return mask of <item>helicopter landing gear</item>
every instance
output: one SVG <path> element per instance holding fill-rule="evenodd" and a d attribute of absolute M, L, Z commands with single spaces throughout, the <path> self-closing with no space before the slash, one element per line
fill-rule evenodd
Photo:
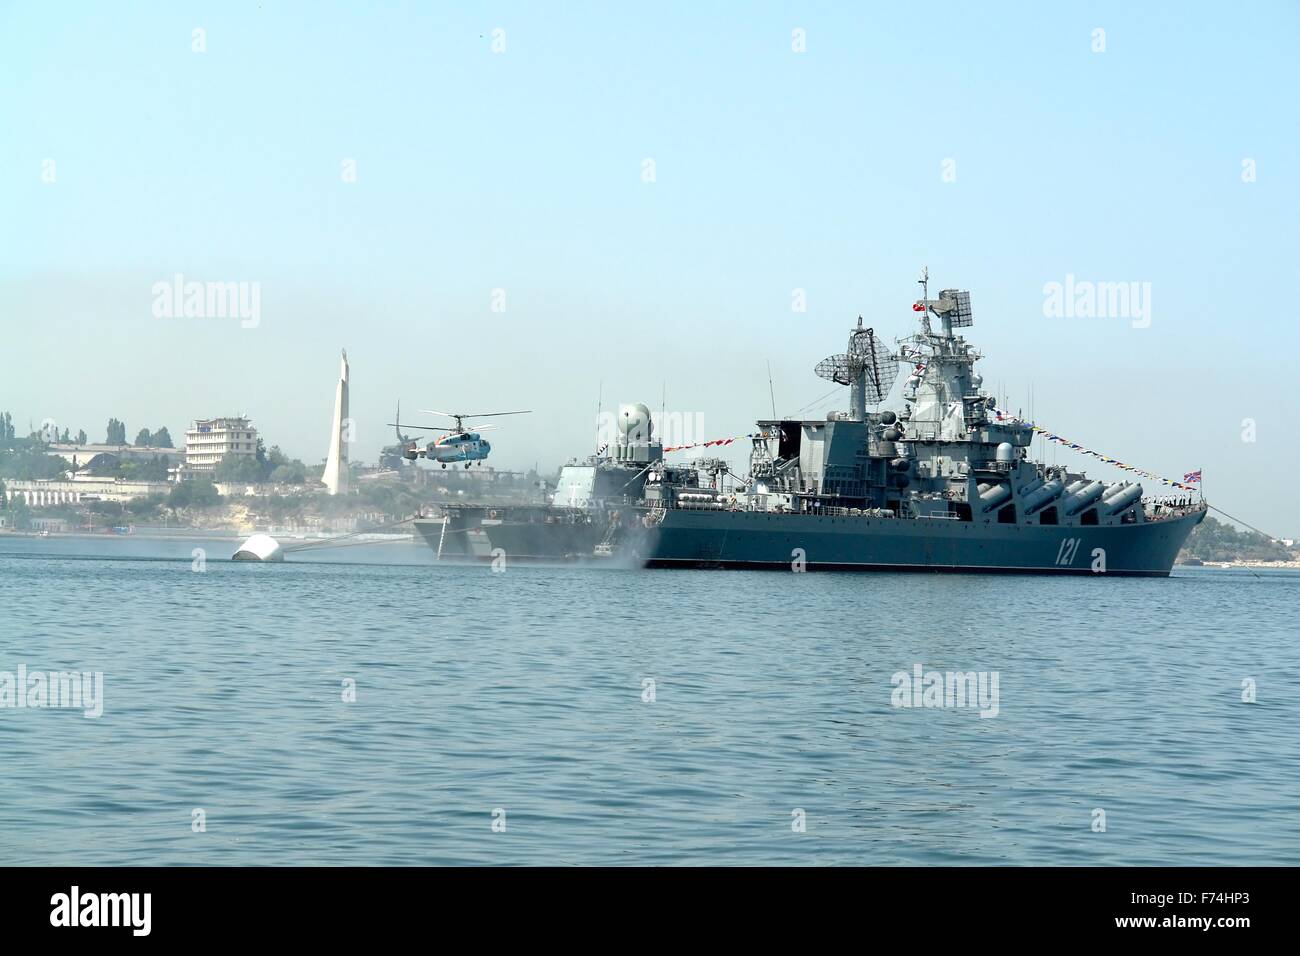
<path fill-rule="evenodd" d="M 445 465 L 447 464 L 443 463 L 441 465 L 442 469 L 444 469 L 445 470 L 447 466 Z"/>

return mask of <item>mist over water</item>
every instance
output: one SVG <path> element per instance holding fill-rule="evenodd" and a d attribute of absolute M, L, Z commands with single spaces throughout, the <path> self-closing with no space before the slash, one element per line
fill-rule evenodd
<path fill-rule="evenodd" d="M 1179 568 L 1169 580 L 506 567 L 430 565 L 427 547 L 391 546 L 294 556 L 285 565 L 231 564 L 214 545 L 203 574 L 191 571 L 190 542 L 0 540 L 7 608 L 0 622 L 0 669 L 103 671 L 104 713 L 96 720 L 69 710 L 0 709 L 0 858 L 15 864 L 835 863 L 1292 864 L 1300 862 L 1298 694 L 1293 625 L 1300 573 Z M 925 670 L 999 673 L 998 716 L 982 720 L 977 709 L 891 707 L 891 676 L 920 664 Z M 1256 682 L 1257 703 L 1242 702 L 1242 680 Z M 1106 832 L 1093 832 L 1094 810 L 1105 810 Z M 493 832 L 493 811 L 504 810 L 505 832 Z M 356 701 L 344 702 L 344 681 L 355 680 Z M 206 832 L 192 830 L 195 809 L 202 809 Z M 807 832 L 791 830 L 800 809 Z"/>

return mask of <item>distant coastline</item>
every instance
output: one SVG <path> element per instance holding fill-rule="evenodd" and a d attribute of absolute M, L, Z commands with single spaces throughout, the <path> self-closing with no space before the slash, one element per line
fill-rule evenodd
<path fill-rule="evenodd" d="M 1177 560 L 1176 566 L 1183 567 L 1201 567 L 1219 569 L 1244 568 L 1300 569 L 1300 560 L 1261 560 L 1239 559 L 1223 561 L 1204 561 L 1194 558 Z"/>

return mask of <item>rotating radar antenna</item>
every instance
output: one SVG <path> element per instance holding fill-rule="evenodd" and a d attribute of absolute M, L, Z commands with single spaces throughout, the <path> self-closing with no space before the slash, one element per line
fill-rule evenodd
<path fill-rule="evenodd" d="M 843 385 L 861 387 L 864 403 L 875 405 L 881 403 L 888 394 L 899 372 L 899 360 L 871 328 L 862 328 L 862 320 L 859 316 L 858 327 L 851 332 L 846 353 L 829 356 L 815 366 L 815 373 L 824 379 Z"/>

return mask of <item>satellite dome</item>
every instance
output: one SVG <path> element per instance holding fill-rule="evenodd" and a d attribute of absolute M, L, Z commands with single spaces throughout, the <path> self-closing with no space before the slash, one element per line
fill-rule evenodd
<path fill-rule="evenodd" d="M 231 560 L 244 561 L 279 562 L 284 560 L 284 554 L 278 541 L 269 535 L 262 533 L 256 533 L 246 540 L 234 554 Z"/>
<path fill-rule="evenodd" d="M 1013 446 L 1007 442 L 998 443 L 996 450 L 996 461 L 1004 463 L 1014 461 L 1015 455 Z"/>
<path fill-rule="evenodd" d="M 619 431 L 630 440 L 647 440 L 651 437 L 652 429 L 651 416 L 648 407 L 642 403 L 634 403 L 620 406 L 618 420 Z"/>

